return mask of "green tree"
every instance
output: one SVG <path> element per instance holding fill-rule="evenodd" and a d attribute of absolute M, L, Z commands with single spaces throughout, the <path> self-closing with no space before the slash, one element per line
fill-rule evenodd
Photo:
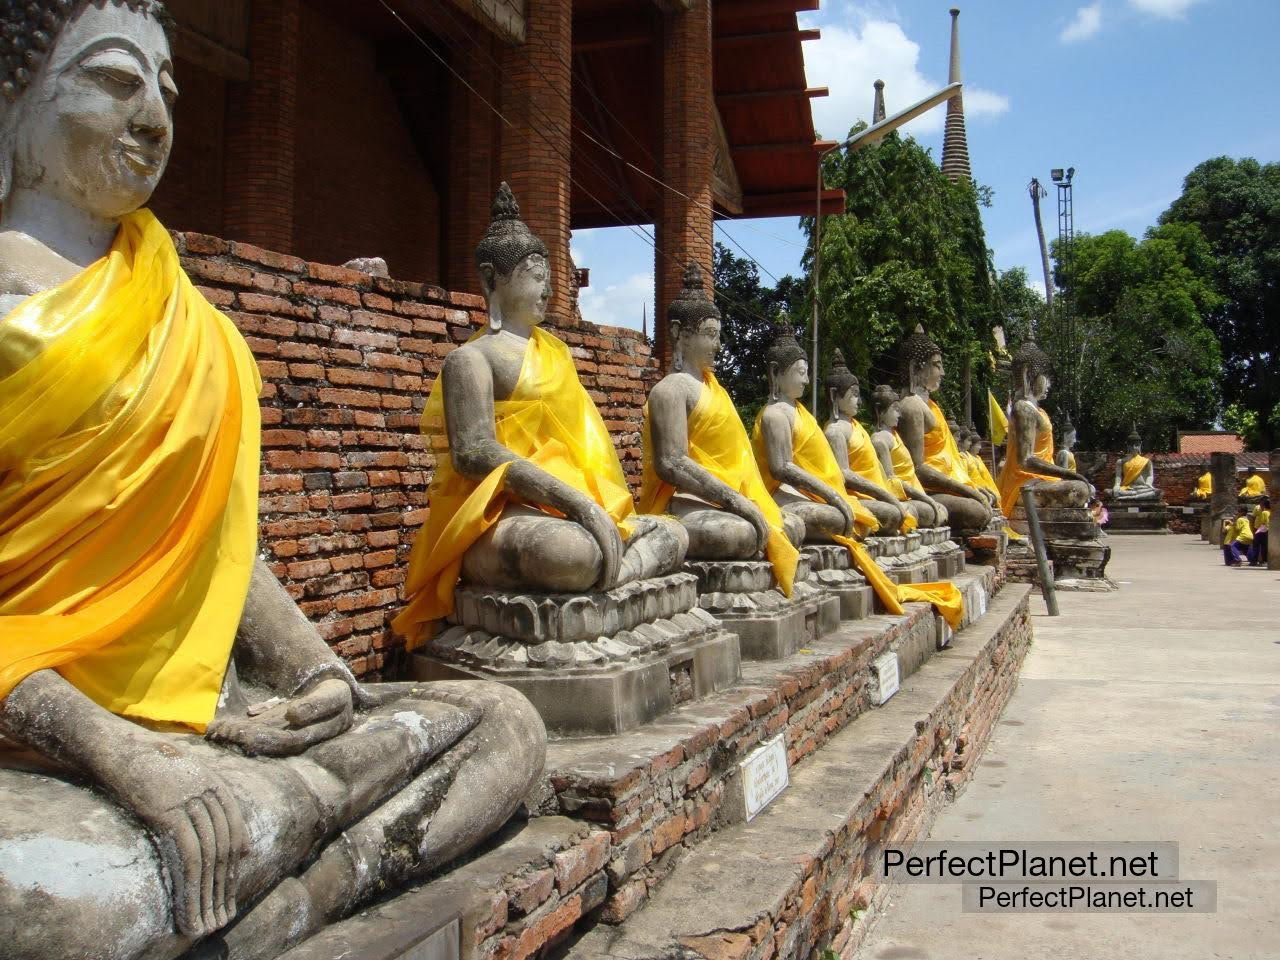
<path fill-rule="evenodd" d="M 929 151 L 911 138 L 892 134 L 876 145 L 856 152 L 834 151 L 824 159 L 823 176 L 827 185 L 846 189 L 846 213 L 824 217 L 821 232 L 821 354 L 826 359 L 836 346 L 842 349 L 853 371 L 869 384 L 898 381 L 896 346 L 919 322 L 942 347 L 949 372 L 940 399 L 947 412 L 963 417 L 963 371 L 966 361 L 972 364 L 974 396 L 982 397 L 990 375 L 988 361 L 991 326 L 1002 321 L 979 206 L 989 202 L 990 192 L 967 182 L 953 183 L 940 172 Z M 813 217 L 801 219 L 812 245 Z M 813 278 L 812 254 L 804 260 L 808 278 Z"/>
<path fill-rule="evenodd" d="M 1280 352 L 1280 164 L 1219 157 L 1200 164 L 1185 178 L 1182 194 L 1159 219 L 1162 224 L 1195 224 L 1207 240 L 1210 253 L 1210 271 L 1222 301 L 1210 314 L 1207 322 L 1222 344 L 1224 399 L 1256 414 L 1257 442 L 1265 448 L 1280 443 Z"/>
<path fill-rule="evenodd" d="M 738 256 L 720 243 L 714 246 L 713 279 L 715 301 L 722 314 L 722 349 L 716 364 L 716 376 L 734 401 L 745 422 L 750 426 L 768 394 L 765 354 L 774 336 L 774 322 L 779 312 L 784 310 L 796 317 L 801 316 L 805 299 L 805 288 L 802 280 L 789 276 L 782 277 L 777 287 L 770 287 L 762 283 L 757 266 L 753 261 Z"/>
<path fill-rule="evenodd" d="M 1043 326 L 1041 339 L 1061 372 L 1075 364 L 1079 376 L 1080 408 L 1077 421 L 1082 445 L 1099 449 L 1119 447 L 1135 425 L 1151 449 L 1168 449 L 1178 428 L 1209 427 L 1221 411 L 1217 380 L 1221 362 L 1218 342 L 1205 320 L 1221 303 L 1209 277 L 1211 254 L 1197 227 L 1187 224 L 1166 224 L 1150 230 L 1141 242 L 1119 229 L 1099 235 L 1077 235 L 1074 246 L 1074 299 L 1077 318 L 1073 356 L 1066 340 L 1062 313 L 1063 297 L 1055 298 L 1055 311 Z M 1061 408 L 1070 401 L 1059 392 L 1049 398 L 1050 409 Z M 1063 251 L 1054 246 L 1060 276 Z"/>

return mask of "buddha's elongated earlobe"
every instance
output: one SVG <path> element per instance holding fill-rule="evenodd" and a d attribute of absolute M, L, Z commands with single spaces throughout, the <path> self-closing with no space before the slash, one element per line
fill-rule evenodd
<path fill-rule="evenodd" d="M 682 372 L 684 368 L 684 361 L 681 341 L 682 323 L 671 319 L 670 324 L 670 334 L 673 345 L 671 360 L 671 370 L 674 372 Z"/>

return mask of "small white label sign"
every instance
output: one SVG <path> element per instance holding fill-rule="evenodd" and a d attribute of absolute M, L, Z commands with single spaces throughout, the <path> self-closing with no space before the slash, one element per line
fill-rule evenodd
<path fill-rule="evenodd" d="M 1140 512 L 1140 508 L 1136 507 L 1126 507 L 1128 513 L 1135 513 L 1135 514 Z"/>
<path fill-rule="evenodd" d="M 746 818 L 749 822 L 771 802 L 782 793 L 789 783 L 789 774 L 783 734 L 779 735 L 759 747 L 740 763 L 740 768 L 744 794 Z"/>
<path fill-rule="evenodd" d="M 876 682 L 872 691 L 871 699 L 875 705 L 882 705 L 898 691 L 900 684 L 898 656 L 893 652 L 887 652 L 874 660 L 872 665 L 873 675 Z"/>
<path fill-rule="evenodd" d="M 981 583 L 975 583 L 974 588 L 976 603 L 975 602 L 976 615 L 970 619 L 976 620 L 987 612 L 988 604 L 988 598 L 985 589 Z"/>

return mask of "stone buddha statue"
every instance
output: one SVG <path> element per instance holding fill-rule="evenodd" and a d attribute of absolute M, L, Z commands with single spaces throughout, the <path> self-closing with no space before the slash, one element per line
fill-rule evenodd
<path fill-rule="evenodd" d="M 784 516 L 764 485 L 746 430 L 729 396 L 714 376 L 713 365 L 720 348 L 721 314 L 704 289 L 701 268 L 691 261 L 685 272 L 683 290 L 667 309 L 673 348 L 671 371 L 652 388 L 645 407 L 643 434 L 644 472 L 638 510 L 643 514 L 669 514 L 678 519 L 687 531 L 689 560 L 744 560 L 768 556 L 783 592 L 790 596 L 798 555 L 795 546 L 804 539 L 803 521 L 793 515 Z"/>
<path fill-rule="evenodd" d="M 844 492 L 845 479 L 814 416 L 799 402 L 809 381 L 808 362 L 784 315 L 779 322 L 779 330 L 766 355 L 769 390 L 768 401 L 757 417 L 752 442 L 761 472 L 781 509 L 805 523 L 805 543 L 827 543 L 834 537 L 860 538 L 878 529 L 878 522 L 863 504 Z"/>
<path fill-rule="evenodd" d="M 931 395 L 939 389 L 945 372 L 940 348 L 918 325 L 916 331 L 905 339 L 900 349 L 900 359 L 905 388 L 900 404 L 900 417 L 897 430 L 910 454 L 918 477 L 931 497 L 946 508 L 953 531 L 969 534 L 983 532 L 991 522 L 993 515 L 991 499 L 974 486 L 961 460 L 956 442 L 947 424 L 945 416 Z"/>
<path fill-rule="evenodd" d="M 878 385 L 872 393 L 872 407 L 876 417 L 877 430 L 872 436 L 872 442 L 879 458 L 882 469 L 895 490 L 912 505 L 922 527 L 928 528 L 946 526 L 948 521 L 947 509 L 927 494 L 917 476 L 912 458 L 896 429 L 900 418 L 900 400 L 898 394 L 888 385 Z"/>
<path fill-rule="evenodd" d="M 831 370 L 825 382 L 832 417 L 823 431 L 842 471 L 846 491 L 854 496 L 878 521 L 881 535 L 906 533 L 918 525 L 918 512 L 909 499 L 904 500 L 893 490 L 868 433 L 856 417 L 860 404 L 859 380 L 848 368 L 842 352 L 837 349 L 834 354 Z"/>
<path fill-rule="evenodd" d="M 1117 462 L 1114 486 L 1107 491 L 1109 499 L 1134 503 L 1162 501 L 1162 493 L 1154 484 L 1155 475 L 1153 462 L 1141 452 L 1142 440 L 1135 427 L 1127 439 L 1126 456 Z"/>
<path fill-rule="evenodd" d="M 1012 357 L 1013 403 L 1010 417 L 1006 459 L 999 481 L 1002 508 L 1006 516 L 1012 516 L 1022 489 L 1027 485 L 1034 488 L 1038 505 L 1048 507 L 1085 507 L 1093 490 L 1086 477 L 1055 464 L 1052 423 L 1041 406 L 1051 386 L 1049 357 L 1032 342 L 1028 340 L 1017 349 Z"/>
<path fill-rule="evenodd" d="M 1250 475 L 1245 481 L 1238 493 L 1238 498 L 1250 502 L 1256 502 L 1266 496 L 1266 485 L 1262 477 L 1255 472 Z"/>
<path fill-rule="evenodd" d="M 0 71 L 0 696 L 0 952 L 33 960 L 75 957 L 162 960 L 199 948 L 227 958 L 270 958 L 368 901 L 458 857 L 508 819 L 541 773 L 546 739 L 538 716 L 516 692 L 487 684 L 359 684 L 256 554 L 260 427 L 257 368 L 244 338 L 197 292 L 183 271 L 169 234 L 144 207 L 164 172 L 172 140 L 176 83 L 165 9 L 153 0 L 47 0 L 0 6 L 5 55 Z"/>
<path fill-rule="evenodd" d="M 960 449 L 964 455 L 965 464 L 972 481 L 985 493 L 993 498 L 995 507 L 999 508 L 999 488 L 988 467 L 981 453 L 982 435 L 969 424 L 962 429 L 962 436 L 959 442 Z"/>
<path fill-rule="evenodd" d="M 1062 436 L 1059 448 L 1055 456 L 1055 462 L 1058 467 L 1074 472 L 1078 470 L 1074 449 L 1077 439 L 1077 432 L 1069 416 L 1064 416 Z"/>

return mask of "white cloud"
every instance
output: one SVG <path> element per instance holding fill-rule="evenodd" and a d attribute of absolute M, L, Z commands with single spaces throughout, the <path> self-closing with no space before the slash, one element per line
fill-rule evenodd
<path fill-rule="evenodd" d="M 922 70 L 919 62 L 921 46 L 906 35 L 890 8 L 853 7 L 845 17 L 846 23 L 823 23 L 821 39 L 803 44 L 807 79 L 811 85 L 830 87 L 830 96 L 812 100 L 815 124 L 822 137 L 841 140 L 855 121 L 871 119 L 875 79 L 884 79 L 887 113 L 892 114 L 944 87 L 946 60 L 939 62 L 937 71 Z M 964 98 L 966 115 L 970 118 L 1003 114 L 1011 107 L 1008 96 L 965 83 Z M 904 132 L 915 135 L 941 131 L 946 110 L 937 107 L 903 127 Z M 945 19 L 937 25 L 938 29 L 947 30 Z"/>
<path fill-rule="evenodd" d="M 1189 8 L 1200 0 L 1129 0 L 1130 6 L 1141 12 L 1167 19 L 1181 19 Z"/>
<path fill-rule="evenodd" d="M 1077 9 L 1072 20 L 1062 31 L 1060 35 L 1060 41 L 1068 44 L 1077 42 L 1093 36 L 1099 32 L 1102 22 L 1102 7 L 1101 0 Z M 1153 2 L 1153 0 L 1131 0 L 1131 2 Z"/>
<path fill-rule="evenodd" d="M 654 276 L 652 272 L 631 274 L 618 282 L 602 286 L 594 282 L 579 292 L 579 304 L 584 319 L 594 324 L 641 329 L 642 317 L 647 310 L 649 330 L 653 331 Z M 597 271 L 593 271 L 593 282 Z"/>

